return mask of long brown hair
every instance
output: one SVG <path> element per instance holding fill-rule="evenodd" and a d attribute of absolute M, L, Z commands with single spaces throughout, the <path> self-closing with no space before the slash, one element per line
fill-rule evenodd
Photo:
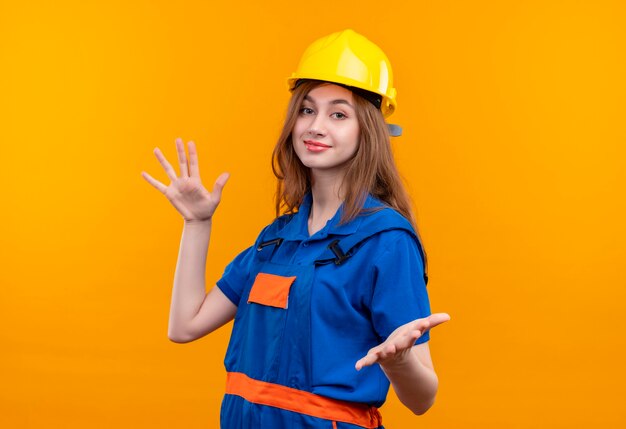
<path fill-rule="evenodd" d="M 340 223 L 344 224 L 352 220 L 362 213 L 362 207 L 369 193 L 396 210 L 409 220 L 419 236 L 409 197 L 398 171 L 391 148 L 388 127 L 380 111 L 370 102 L 353 92 L 354 105 L 359 127 L 359 143 L 355 155 L 348 163 L 341 189 L 344 197 L 342 217 Z M 305 81 L 294 89 L 288 106 L 284 125 L 272 155 L 272 167 L 277 180 L 277 189 L 275 199 L 277 217 L 282 213 L 294 213 L 311 187 L 310 170 L 302 164 L 296 154 L 292 142 L 292 132 L 305 96 L 312 90 L 325 82 L 315 81 Z"/>

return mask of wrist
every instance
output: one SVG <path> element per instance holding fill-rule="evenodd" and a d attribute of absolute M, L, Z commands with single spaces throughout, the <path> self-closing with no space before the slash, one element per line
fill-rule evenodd
<path fill-rule="evenodd" d="M 184 226 L 186 227 L 197 228 L 201 228 L 210 227 L 212 224 L 212 218 L 208 218 L 208 219 L 201 220 L 197 220 L 193 219 L 192 220 L 184 219 Z"/>

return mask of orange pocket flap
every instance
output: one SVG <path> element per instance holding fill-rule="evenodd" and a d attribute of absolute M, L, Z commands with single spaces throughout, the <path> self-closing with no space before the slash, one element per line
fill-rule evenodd
<path fill-rule="evenodd" d="M 248 299 L 248 303 L 254 303 L 281 308 L 287 308 L 288 297 L 290 288 L 296 278 L 295 276 L 287 277 L 264 273 L 259 273 L 256 277 Z"/>

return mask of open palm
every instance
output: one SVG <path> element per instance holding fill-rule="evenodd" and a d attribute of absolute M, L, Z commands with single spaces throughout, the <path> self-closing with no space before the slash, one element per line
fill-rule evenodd
<path fill-rule="evenodd" d="M 369 350 L 366 356 L 357 361 L 355 366 L 357 370 L 375 363 L 384 364 L 389 362 L 402 360 L 410 353 L 416 340 L 428 330 L 445 322 L 450 320 L 450 316 L 446 313 L 434 313 L 427 317 L 418 319 L 403 325 L 399 327 L 391 333 L 385 342 Z"/>
<path fill-rule="evenodd" d="M 176 145 L 180 169 L 180 177 L 177 177 L 176 172 L 157 147 L 154 151 L 155 155 L 163 167 L 171 181 L 168 187 L 143 171 L 142 176 L 157 189 L 164 194 L 186 221 L 201 221 L 210 220 L 220 202 L 223 188 L 229 177 L 228 173 L 221 174 L 215 183 L 211 193 L 203 186 L 200 175 L 196 147 L 192 141 L 188 142 L 189 154 L 189 166 L 186 157 L 184 144 L 181 139 L 176 139 Z"/>

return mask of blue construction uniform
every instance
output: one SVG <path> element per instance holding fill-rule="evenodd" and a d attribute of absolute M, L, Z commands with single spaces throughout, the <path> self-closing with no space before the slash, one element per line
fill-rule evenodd
<path fill-rule="evenodd" d="M 409 222 L 397 212 L 370 195 L 363 206 L 367 213 L 343 225 L 339 225 L 342 207 L 322 230 L 309 237 L 308 220 L 312 199 L 310 192 L 295 214 L 281 216 L 263 230 L 253 246 L 240 253 L 227 267 L 217 286 L 238 308 L 225 360 L 226 371 L 242 373 L 253 379 L 277 384 L 331 398 L 379 407 L 384 403 L 390 384 L 379 365 L 367 366 L 358 372 L 353 365 L 371 349 L 382 343 L 400 325 L 431 315 L 426 286 L 422 249 L 418 238 Z M 221 429 L 267 428 L 357 428 L 361 426 L 338 422 L 330 426 L 328 420 L 249 402 L 239 396 L 226 394 L 222 404 Z M 251 290 L 258 273 L 295 278 L 289 289 L 285 309 L 251 299 Z M 420 344 L 429 340 L 428 330 L 415 343 Z"/>

